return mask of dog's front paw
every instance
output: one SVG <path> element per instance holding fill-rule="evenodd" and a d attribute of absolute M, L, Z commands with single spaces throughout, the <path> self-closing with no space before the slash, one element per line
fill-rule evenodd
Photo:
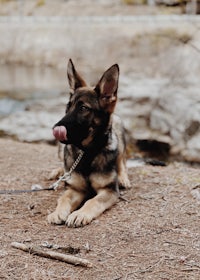
<path fill-rule="evenodd" d="M 57 179 L 64 174 L 64 169 L 62 168 L 58 168 L 54 169 L 48 174 L 47 179 L 49 180 L 53 180 Z"/>
<path fill-rule="evenodd" d="M 64 221 L 66 221 L 69 214 L 69 212 L 65 210 L 60 211 L 56 210 L 53 213 L 49 214 L 47 218 L 48 222 L 48 223 L 53 224 L 62 224 L 66 222 Z"/>
<path fill-rule="evenodd" d="M 92 221 L 93 217 L 87 213 L 84 213 L 81 209 L 76 211 L 75 211 L 71 214 L 69 215 L 67 219 L 66 224 L 69 227 L 82 227 L 88 224 Z"/>
<path fill-rule="evenodd" d="M 129 189 L 131 186 L 130 181 L 127 175 L 123 175 L 125 176 L 121 176 L 119 179 L 119 185 L 120 189 Z"/>

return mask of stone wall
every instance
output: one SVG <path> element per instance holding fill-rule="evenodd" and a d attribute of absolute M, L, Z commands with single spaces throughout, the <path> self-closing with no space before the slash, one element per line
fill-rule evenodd
<path fill-rule="evenodd" d="M 147 17 L 101 17 L 35 18 L 31 17 L 23 18 L 0 18 L 0 35 L 2 39 L 0 46 L 0 64 L 22 64 L 34 67 L 53 67 L 65 71 L 67 61 L 71 56 L 81 73 L 93 84 L 101 75 L 104 70 L 114 63 L 118 62 L 121 70 L 119 95 L 120 101 L 116 111 L 124 120 L 131 142 L 135 142 L 144 140 L 166 143 L 170 146 L 170 153 L 191 161 L 200 161 L 200 94 L 199 90 L 200 60 L 199 46 L 200 42 L 199 29 L 200 21 L 198 17 L 193 16 L 189 17 L 165 16 Z M 51 125 L 62 113 L 66 99 L 61 96 L 50 101 L 40 99 L 40 106 L 36 106 L 37 101 L 29 106 L 29 110 L 14 113 L 1 120 L 0 128 L 2 132 L 17 136 L 20 140 L 33 141 L 45 139 L 49 141 L 52 137 L 50 131 Z M 31 119 L 31 124 L 27 128 L 26 118 Z M 44 130 L 45 125 L 48 132 Z"/>

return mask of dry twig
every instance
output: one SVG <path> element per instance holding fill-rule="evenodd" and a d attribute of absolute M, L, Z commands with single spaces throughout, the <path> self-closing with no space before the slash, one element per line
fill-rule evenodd
<path fill-rule="evenodd" d="M 11 245 L 13 247 L 24 251 L 33 254 L 43 257 L 48 258 L 54 259 L 68 263 L 75 265 L 78 265 L 86 267 L 92 267 L 93 265 L 92 263 L 85 259 L 79 258 L 81 257 L 76 257 L 74 256 L 61 253 L 55 252 L 51 250 L 46 251 L 42 250 L 41 249 L 34 246 L 28 246 L 22 243 L 14 242 L 12 242 Z"/>

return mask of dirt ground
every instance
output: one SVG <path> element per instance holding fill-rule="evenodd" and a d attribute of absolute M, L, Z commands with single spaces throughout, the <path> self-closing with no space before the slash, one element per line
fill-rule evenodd
<path fill-rule="evenodd" d="M 55 208 L 57 198 L 63 190 L 62 186 L 57 192 L 43 192 L 24 194 L 1 194 L 0 215 L 0 279 L 24 279 L 33 280 L 63 279 L 67 280 L 84 279 L 107 279 L 111 280 L 124 279 L 182 279 L 200 279 L 200 242 L 199 219 L 200 215 L 199 208 L 200 202 L 198 188 L 200 181 L 200 169 L 180 163 L 174 163 L 164 167 L 143 166 L 130 169 L 131 189 L 121 192 L 122 197 L 117 204 L 90 224 L 82 228 L 68 228 L 64 225 L 56 226 L 47 224 L 46 215 Z M 51 170 L 62 165 L 57 156 L 57 147 L 44 144 L 36 144 L 20 143 L 13 140 L 0 138 L 0 189 L 29 189 L 33 183 L 48 187 L 50 183 L 46 178 Z M 61 246 L 63 251 L 70 251 L 77 256 L 88 259 L 95 265 L 91 268 L 86 268 L 79 266 L 75 266 L 62 262 L 37 256 L 12 248 L 10 243 L 16 241 L 31 245 L 41 246 L 45 243 Z"/>

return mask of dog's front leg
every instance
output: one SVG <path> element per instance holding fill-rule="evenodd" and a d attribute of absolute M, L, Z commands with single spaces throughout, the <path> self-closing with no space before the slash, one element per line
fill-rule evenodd
<path fill-rule="evenodd" d="M 126 162 L 125 155 L 122 155 L 118 156 L 117 162 L 118 168 L 118 177 L 119 187 L 123 188 L 127 189 L 125 188 L 130 188 L 131 185 L 130 184 L 129 177 L 128 179 L 128 174 L 126 166 Z"/>
<path fill-rule="evenodd" d="M 97 195 L 93 198 L 87 201 L 79 210 L 75 211 L 71 214 L 68 217 L 66 223 L 68 227 L 78 227 L 83 226 L 89 223 L 94 219 L 104 212 L 107 209 L 117 202 L 118 198 L 118 195 L 116 191 L 111 190 L 107 188 L 103 189 L 98 190 Z"/>
<path fill-rule="evenodd" d="M 78 207 L 84 199 L 85 195 L 84 192 L 82 192 L 69 188 L 69 189 L 65 191 L 63 195 L 58 199 L 58 203 L 56 209 L 53 213 L 49 214 L 47 218 L 49 223 L 54 224 L 62 224 L 66 221 L 69 214 L 73 211 L 78 208 Z"/>

